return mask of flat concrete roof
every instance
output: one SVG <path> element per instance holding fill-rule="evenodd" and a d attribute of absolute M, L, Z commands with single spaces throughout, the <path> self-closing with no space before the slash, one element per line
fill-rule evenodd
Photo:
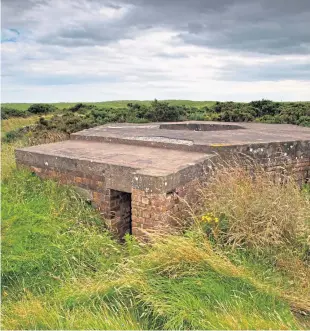
<path fill-rule="evenodd" d="M 111 165 L 117 165 L 138 170 L 152 170 L 153 175 L 160 174 L 168 174 L 182 169 L 193 164 L 204 160 L 211 156 L 200 153 L 147 147 L 139 146 L 130 146 L 123 144 L 118 144 L 99 142 L 95 141 L 91 142 L 80 140 L 68 140 L 60 142 L 41 145 L 23 148 L 22 150 L 29 153 L 40 155 L 47 155 L 59 158 L 64 158 L 88 161 L 91 163 L 103 163 Z"/>
<path fill-rule="evenodd" d="M 310 141 L 310 129 L 303 127 L 293 125 L 273 124 L 251 123 L 237 123 L 190 121 L 185 122 L 165 123 L 137 124 L 110 124 L 85 130 L 72 134 L 72 139 L 80 139 L 102 141 L 110 141 L 121 142 L 131 144 L 139 144 L 147 146 L 173 147 L 177 149 L 183 149 L 201 151 L 210 151 L 208 147 L 229 146 L 283 142 L 298 141 Z M 206 126 L 206 131 L 183 129 L 187 125 L 197 125 Z M 165 129 L 166 125 L 171 127 L 175 124 L 176 126 L 182 125 L 181 129 Z M 230 129 L 221 129 L 226 126 Z M 236 129 L 231 128 L 236 127 Z"/>
<path fill-rule="evenodd" d="M 16 150 L 16 158 L 19 163 L 35 166 L 42 168 L 53 168 L 62 171 L 77 171 L 85 174 L 105 177 L 108 182 L 108 187 L 114 189 L 127 192 L 131 192 L 134 178 L 140 183 L 138 188 L 142 189 L 148 188 L 152 191 L 168 191 L 174 188 L 175 181 L 181 182 L 185 183 L 195 178 L 194 171 L 202 171 L 202 168 L 212 155 L 194 152 L 173 150 L 122 144 L 91 141 L 75 140 L 69 140 L 60 142 L 29 147 Z M 149 186 L 147 182 L 151 177 L 155 178 L 159 182 Z"/>

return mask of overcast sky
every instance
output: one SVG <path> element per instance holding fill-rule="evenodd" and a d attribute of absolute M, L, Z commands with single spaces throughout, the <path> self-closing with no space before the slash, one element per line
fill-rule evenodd
<path fill-rule="evenodd" d="M 1 52 L 2 58 L 2 102 L 100 101 L 122 99 L 174 99 L 247 101 L 264 98 L 276 100 L 310 100 L 310 0 L 2 0 L 1 16 L 2 20 Z"/>

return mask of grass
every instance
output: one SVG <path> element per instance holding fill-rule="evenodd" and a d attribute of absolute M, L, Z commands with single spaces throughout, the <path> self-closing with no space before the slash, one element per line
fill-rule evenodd
<path fill-rule="evenodd" d="M 272 181 L 263 173 L 253 182 L 246 173 L 223 169 L 214 175 L 208 186 L 202 188 L 201 196 L 206 206 L 194 215 L 196 222 L 179 233 L 167 235 L 153 235 L 152 245 L 137 242 L 134 238 L 127 236 L 124 244 L 117 243 L 105 229 L 103 222 L 96 211 L 81 199 L 72 187 L 60 185 L 52 181 L 42 180 L 23 169 L 16 169 L 14 161 L 14 147 L 63 138 L 52 134 L 34 142 L 30 137 L 2 146 L 2 329 L 13 330 L 79 330 L 100 329 L 104 330 L 179 329 L 310 329 L 310 272 L 308 256 L 309 252 L 305 235 L 309 229 L 309 193 L 304 192 L 291 182 L 286 183 L 285 189 Z M 5 128 L 20 124 L 11 119 L 6 122 Z M 277 236 L 273 236 L 267 231 L 271 226 Z"/>
<path fill-rule="evenodd" d="M 152 101 L 126 100 L 121 100 L 117 101 L 113 101 L 93 102 L 82 102 L 89 105 L 95 105 L 99 107 L 106 107 L 121 108 L 126 106 L 130 102 L 135 103 L 135 102 L 146 105 L 150 105 Z M 172 105 L 182 105 L 193 106 L 198 107 L 209 106 L 215 103 L 215 101 L 202 101 L 180 100 L 166 100 Z M 22 110 L 26 110 L 34 103 L 2 103 L 2 106 L 15 109 Z M 69 108 L 77 104 L 77 102 L 60 102 L 58 103 L 50 103 L 60 109 L 64 109 Z"/>
<path fill-rule="evenodd" d="M 203 201 L 203 214 L 210 212 L 212 216 L 209 224 L 214 225 L 212 217 L 220 221 L 216 226 L 219 236 L 225 233 L 225 241 L 234 246 L 246 246 L 257 249 L 266 249 L 270 247 L 291 246 L 297 245 L 300 239 L 310 237 L 310 201 L 300 193 L 300 187 L 293 178 L 287 176 L 285 184 L 278 179 L 274 181 L 274 175 L 263 171 L 257 165 L 253 164 L 250 171 L 255 173 L 255 180 L 248 170 L 229 166 L 218 170 L 201 190 L 201 197 Z"/>
<path fill-rule="evenodd" d="M 2 136 L 6 135 L 4 134 L 10 131 L 15 130 L 22 127 L 35 124 L 38 120 L 39 118 L 39 116 L 30 116 L 32 117 L 24 118 L 20 117 L 12 118 L 5 120 L 1 120 L 1 136 Z"/>

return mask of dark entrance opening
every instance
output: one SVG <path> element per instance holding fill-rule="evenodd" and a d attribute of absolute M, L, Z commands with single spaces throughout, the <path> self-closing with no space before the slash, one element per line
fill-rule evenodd
<path fill-rule="evenodd" d="M 131 205 L 131 193 L 124 192 L 115 190 L 111 190 L 111 224 L 120 239 L 127 233 L 132 234 L 132 228 Z"/>

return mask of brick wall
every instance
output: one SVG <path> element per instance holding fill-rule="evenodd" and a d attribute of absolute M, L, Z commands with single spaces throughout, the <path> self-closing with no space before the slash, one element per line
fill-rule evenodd
<path fill-rule="evenodd" d="M 61 184 L 73 185 L 83 189 L 82 193 L 86 199 L 91 201 L 94 207 L 98 209 L 105 220 L 107 226 L 117 237 L 122 238 L 127 232 L 131 233 L 131 193 L 122 192 L 106 188 L 104 177 L 101 177 L 93 175 L 85 175 L 84 173 L 75 171 L 61 171 L 51 168 L 41 168 L 30 166 L 29 169 L 43 179 L 53 179 L 57 181 Z"/>
<path fill-rule="evenodd" d="M 132 233 L 137 236 L 145 236 L 147 232 L 160 230 L 166 232 L 173 228 L 180 226 L 184 218 L 186 212 L 188 212 L 193 204 L 197 199 L 197 195 L 199 195 L 199 180 L 197 179 L 177 188 L 170 192 L 157 194 L 145 192 L 141 190 L 133 189 L 132 194 Z"/>

